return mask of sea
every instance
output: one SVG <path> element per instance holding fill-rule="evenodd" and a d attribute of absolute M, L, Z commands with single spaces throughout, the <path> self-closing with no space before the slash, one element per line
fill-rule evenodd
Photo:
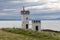
<path fill-rule="evenodd" d="M 60 31 L 60 20 L 41 20 L 41 27 L 42 31 L 44 29 L 49 29 L 53 30 Z M 10 20 L 12 21 L 8 20 L 10 21 L 0 21 L 0 28 L 21 28 L 22 26 L 22 21 L 21 20 L 19 21 L 14 21 Z M 29 28 L 32 28 L 32 21 L 29 21 Z"/>

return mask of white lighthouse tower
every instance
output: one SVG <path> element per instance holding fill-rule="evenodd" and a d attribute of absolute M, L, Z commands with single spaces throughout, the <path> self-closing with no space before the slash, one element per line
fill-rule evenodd
<path fill-rule="evenodd" d="M 29 10 L 25 10 L 24 6 L 22 12 L 21 10 L 22 22 L 22 28 L 27 29 L 28 29 L 29 25 Z"/>

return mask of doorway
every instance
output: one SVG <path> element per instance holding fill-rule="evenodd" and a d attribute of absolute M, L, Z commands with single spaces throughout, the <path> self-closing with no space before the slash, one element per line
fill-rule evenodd
<path fill-rule="evenodd" d="M 36 26 L 36 31 L 38 31 L 38 26 Z"/>
<path fill-rule="evenodd" d="M 26 24 L 26 29 L 28 29 L 28 24 Z"/>

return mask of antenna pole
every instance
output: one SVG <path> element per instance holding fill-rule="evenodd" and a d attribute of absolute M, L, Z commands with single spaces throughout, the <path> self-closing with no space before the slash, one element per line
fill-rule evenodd
<path fill-rule="evenodd" d="M 23 11 L 25 11 L 25 7 L 23 5 Z"/>

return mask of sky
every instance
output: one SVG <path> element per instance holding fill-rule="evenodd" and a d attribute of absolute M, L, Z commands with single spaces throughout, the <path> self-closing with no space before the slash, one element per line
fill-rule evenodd
<path fill-rule="evenodd" d="M 35 20 L 33 19 L 38 20 L 60 20 L 60 0 L 0 0 L 0 20 L 2 20 L 3 18 L 3 20 L 7 19 L 10 20 L 11 19 L 16 20 L 21 19 L 21 12 L 20 12 L 22 9 L 24 5 L 25 9 L 30 11 L 29 19 L 30 17 L 31 20 Z"/>

